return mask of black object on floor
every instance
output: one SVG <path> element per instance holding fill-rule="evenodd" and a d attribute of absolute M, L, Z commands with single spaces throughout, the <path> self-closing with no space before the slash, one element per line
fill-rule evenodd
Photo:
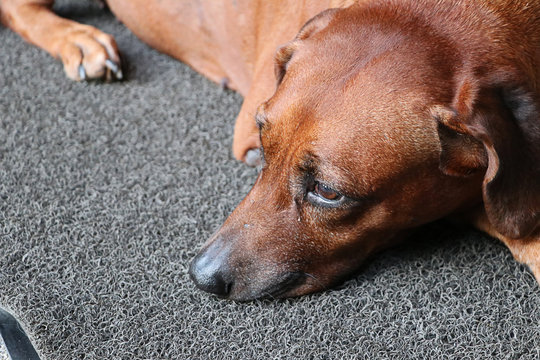
<path fill-rule="evenodd" d="M 38 360 L 40 359 L 30 340 L 16 319 L 8 312 L 0 307 L 0 334 L 4 341 L 5 345 L 12 360 Z"/>

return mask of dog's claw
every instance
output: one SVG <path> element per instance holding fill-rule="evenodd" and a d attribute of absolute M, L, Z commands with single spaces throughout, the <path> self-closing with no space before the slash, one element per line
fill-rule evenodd
<path fill-rule="evenodd" d="M 113 61 L 109 59 L 108 58 L 105 62 L 105 66 L 109 69 L 110 69 L 113 74 L 115 75 L 116 79 L 120 80 L 123 78 L 123 74 L 121 68 L 118 64 Z"/>
<path fill-rule="evenodd" d="M 106 60 L 105 61 L 105 66 L 113 73 L 115 78 L 119 80 L 122 80 L 123 76 L 122 70 L 120 66 L 116 63 L 113 61 L 109 59 L 108 59 Z"/>
<path fill-rule="evenodd" d="M 228 90 L 229 88 L 229 79 L 226 77 L 222 77 L 220 81 L 220 85 L 223 90 Z"/>
<path fill-rule="evenodd" d="M 119 70 L 119 66 L 111 60 L 110 59 L 106 59 L 105 62 L 106 67 L 110 69 L 112 72 L 116 74 Z"/>
<path fill-rule="evenodd" d="M 260 149 L 256 148 L 257 149 L 251 149 L 247 151 L 245 158 L 245 162 L 248 166 L 255 167 L 260 165 L 261 163 L 261 156 Z"/>
<path fill-rule="evenodd" d="M 78 72 L 80 80 L 82 81 L 86 80 L 86 72 L 82 64 L 78 66 Z"/>

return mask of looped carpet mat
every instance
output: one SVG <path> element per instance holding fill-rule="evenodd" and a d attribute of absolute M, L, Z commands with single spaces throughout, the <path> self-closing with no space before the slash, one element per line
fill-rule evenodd
<path fill-rule="evenodd" d="M 86 1 L 60 1 L 55 7 L 61 14 L 94 25 L 115 36 L 127 64 L 127 81 L 116 83 L 76 83 L 66 79 L 61 64 L 42 51 L 27 44 L 8 29 L 0 27 L 0 305 L 16 315 L 43 359 L 488 359 L 540 359 L 540 290 L 529 270 L 515 262 L 507 249 L 499 242 L 473 230 L 439 222 L 420 229 L 407 243 L 374 257 L 356 277 L 337 288 L 322 293 L 289 300 L 238 303 L 220 300 L 197 290 L 187 276 L 188 263 L 208 236 L 216 230 L 254 182 L 257 171 L 233 160 L 230 149 L 235 116 L 241 104 L 241 96 L 222 89 L 180 63 L 145 46 L 109 13 Z"/>

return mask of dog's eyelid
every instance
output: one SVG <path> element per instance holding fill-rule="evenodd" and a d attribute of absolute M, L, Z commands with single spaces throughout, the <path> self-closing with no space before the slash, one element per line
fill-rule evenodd
<path fill-rule="evenodd" d="M 305 198 L 309 203 L 318 207 L 325 208 L 340 208 L 350 203 L 350 199 L 340 194 L 338 198 L 335 200 L 326 199 L 313 191 L 308 191 L 305 196 Z"/>
<path fill-rule="evenodd" d="M 372 202 L 374 199 L 369 195 L 361 195 L 356 191 L 348 191 L 346 186 L 344 186 L 322 176 L 318 176 L 313 173 L 311 173 L 306 182 L 305 187 L 305 195 L 306 195 L 313 190 L 316 184 L 320 184 L 329 189 L 336 192 L 341 197 L 339 201 L 339 206 L 335 206 L 335 207 L 356 205 L 363 204 L 367 202 Z"/>
<path fill-rule="evenodd" d="M 331 188 L 352 201 L 359 202 L 363 202 L 370 197 L 373 192 L 367 184 L 365 185 L 360 181 L 358 179 L 350 178 L 348 169 L 342 167 L 336 166 L 332 162 L 325 159 L 316 158 L 318 159 L 316 166 L 311 172 L 313 180 L 321 183 Z"/>

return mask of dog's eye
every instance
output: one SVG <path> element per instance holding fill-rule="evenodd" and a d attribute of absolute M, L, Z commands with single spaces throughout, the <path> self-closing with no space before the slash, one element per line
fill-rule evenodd
<path fill-rule="evenodd" d="M 314 193 L 323 198 L 327 200 L 334 201 L 338 200 L 341 196 L 338 192 L 329 187 L 325 185 L 320 183 L 315 183 Z"/>
<path fill-rule="evenodd" d="M 340 205 L 343 201 L 346 198 L 338 192 L 327 185 L 319 182 L 314 182 L 307 190 L 307 200 L 316 205 L 324 207 L 336 207 Z"/>

